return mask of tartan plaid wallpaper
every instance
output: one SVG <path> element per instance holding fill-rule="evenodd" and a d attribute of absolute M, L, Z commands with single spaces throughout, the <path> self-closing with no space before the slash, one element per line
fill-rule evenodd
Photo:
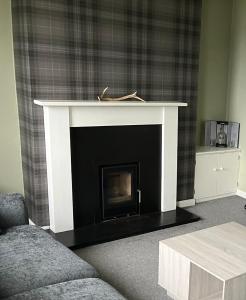
<path fill-rule="evenodd" d="M 178 200 L 193 198 L 194 180 L 195 137 L 197 85 L 197 78 L 199 54 L 200 20 L 201 0 L 55 0 L 12 0 L 12 13 L 17 91 L 20 122 L 25 193 L 31 219 L 40 226 L 49 224 L 47 192 L 46 164 L 44 138 L 43 113 L 41 108 L 33 104 L 33 99 L 57 99 L 94 100 L 107 85 L 111 95 L 121 95 L 137 90 L 139 96 L 148 101 L 185 101 L 189 104 L 188 108 L 181 108 L 179 114 L 178 177 Z"/>

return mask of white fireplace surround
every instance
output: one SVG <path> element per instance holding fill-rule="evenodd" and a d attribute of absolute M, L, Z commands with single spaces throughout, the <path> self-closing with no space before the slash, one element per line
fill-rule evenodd
<path fill-rule="evenodd" d="M 178 127 L 178 106 L 187 106 L 187 103 L 177 102 L 110 102 L 88 101 L 37 100 L 33 100 L 35 104 L 43 106 L 45 134 L 46 151 L 48 186 L 50 228 L 54 233 L 62 232 L 74 229 L 73 208 L 72 183 L 71 164 L 70 137 L 70 127 L 85 127 L 108 126 L 135 125 L 149 125 L 158 124 L 162 125 L 161 182 L 161 210 L 164 212 L 176 209 L 177 171 L 177 149 Z"/>

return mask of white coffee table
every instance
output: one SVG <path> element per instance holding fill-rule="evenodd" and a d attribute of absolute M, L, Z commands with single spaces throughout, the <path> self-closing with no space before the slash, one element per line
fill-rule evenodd
<path fill-rule="evenodd" d="M 246 300 L 246 227 L 234 222 L 228 223 L 202 230 L 161 241 L 159 245 L 159 284 L 167 290 L 169 296 L 176 300 Z"/>

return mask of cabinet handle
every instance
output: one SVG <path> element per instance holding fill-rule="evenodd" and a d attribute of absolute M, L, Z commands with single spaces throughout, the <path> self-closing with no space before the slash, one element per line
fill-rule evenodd
<path fill-rule="evenodd" d="M 222 167 L 220 167 L 219 170 L 222 171 L 225 169 Z"/>
<path fill-rule="evenodd" d="M 213 168 L 213 172 L 214 170 L 215 172 L 219 170 L 217 168 Z"/>

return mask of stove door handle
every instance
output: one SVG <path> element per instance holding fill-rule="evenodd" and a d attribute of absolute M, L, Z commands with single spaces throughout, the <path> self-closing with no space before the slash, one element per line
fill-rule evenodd
<path fill-rule="evenodd" d="M 141 203 L 141 190 L 139 189 L 137 189 L 138 194 L 139 204 Z"/>

